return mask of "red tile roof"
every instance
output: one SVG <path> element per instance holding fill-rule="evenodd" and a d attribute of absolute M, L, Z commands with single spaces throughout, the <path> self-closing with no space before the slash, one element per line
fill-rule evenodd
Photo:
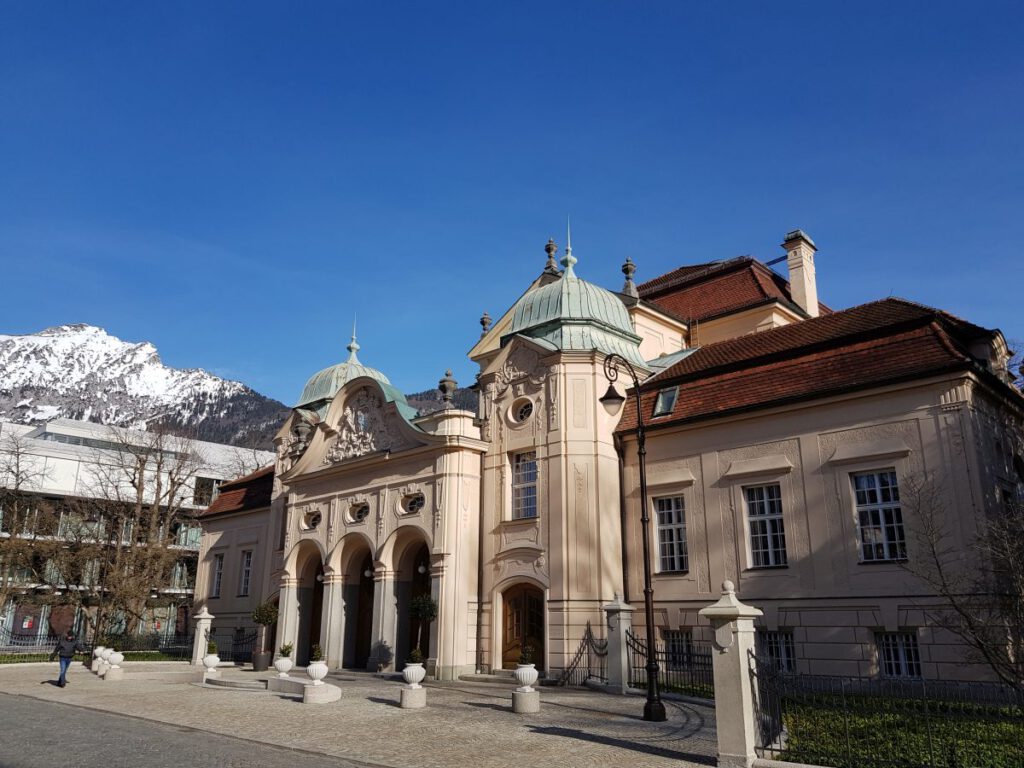
<path fill-rule="evenodd" d="M 239 512 L 266 507 L 270 505 L 275 465 L 271 464 L 245 476 L 220 484 L 219 495 L 199 517 L 204 518 L 220 514 Z"/>
<path fill-rule="evenodd" d="M 685 266 L 639 285 L 638 290 L 640 297 L 657 306 L 662 307 L 676 316 L 690 320 L 704 320 L 771 302 L 779 302 L 803 314 L 792 299 L 788 282 L 761 262 L 748 255 L 719 262 Z M 831 311 L 825 306 L 819 304 L 822 314 Z"/>
<path fill-rule="evenodd" d="M 761 408 L 801 399 L 824 396 L 974 366 L 967 349 L 971 341 L 993 333 L 944 312 L 900 299 L 886 299 L 770 330 L 706 345 L 642 385 L 642 402 L 647 423 L 657 425 L 712 417 L 732 412 Z M 674 384 L 680 388 L 672 414 L 651 419 L 657 392 Z M 630 398 L 618 432 L 636 429 L 635 401 Z"/>

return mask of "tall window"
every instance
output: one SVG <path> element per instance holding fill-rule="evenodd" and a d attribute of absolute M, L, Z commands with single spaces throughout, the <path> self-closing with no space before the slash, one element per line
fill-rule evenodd
<path fill-rule="evenodd" d="M 878 633 L 877 638 L 880 672 L 886 677 L 897 678 L 921 678 L 920 658 L 916 633 L 912 632 L 896 632 L 894 633 Z"/>
<path fill-rule="evenodd" d="M 193 503 L 197 506 L 208 506 L 216 496 L 216 486 L 217 480 L 213 478 L 203 477 L 196 477 L 194 483 Z"/>
<path fill-rule="evenodd" d="M 239 596 L 244 597 L 249 595 L 250 587 L 252 559 L 253 553 L 251 550 L 246 550 L 241 553 L 241 562 L 239 582 Z"/>
<path fill-rule="evenodd" d="M 766 657 L 775 668 L 784 672 L 791 672 L 795 670 L 795 646 L 792 632 L 788 630 L 772 631 L 766 631 L 762 630 L 757 633 L 756 639 L 758 652 L 761 656 Z"/>
<path fill-rule="evenodd" d="M 224 554 L 215 554 L 213 561 L 211 585 L 211 598 L 219 598 L 221 594 L 221 589 L 223 574 Z"/>
<path fill-rule="evenodd" d="M 688 572 L 688 558 L 686 538 L 684 499 L 680 496 L 654 499 L 658 534 L 661 572 Z"/>
<path fill-rule="evenodd" d="M 751 566 L 757 568 L 786 566 L 787 562 L 786 545 L 782 508 L 781 491 L 779 483 L 745 488 L 751 551 Z"/>
<path fill-rule="evenodd" d="M 906 559 L 906 543 L 896 473 L 892 470 L 883 470 L 875 472 L 858 473 L 851 476 L 856 502 L 861 553 L 861 561 L 866 562 L 901 560 Z"/>
<path fill-rule="evenodd" d="M 537 472 L 536 453 L 532 451 L 514 454 L 512 462 L 512 519 L 533 518 L 537 516 Z"/>

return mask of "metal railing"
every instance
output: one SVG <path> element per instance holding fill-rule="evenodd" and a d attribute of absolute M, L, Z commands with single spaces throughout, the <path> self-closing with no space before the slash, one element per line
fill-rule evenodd
<path fill-rule="evenodd" d="M 608 640 L 594 637 L 590 622 L 588 622 L 582 639 L 577 651 L 572 660 L 559 677 L 558 686 L 583 686 L 588 679 L 594 679 L 607 683 L 607 666 Z"/>
<path fill-rule="evenodd" d="M 751 657 L 751 673 L 755 687 L 755 713 L 758 730 L 758 756 L 792 762 L 846 768 L 1018 768 L 1024 765 L 1024 694 L 1009 686 L 988 683 L 800 675 L 782 671 L 769 659 Z"/>
<path fill-rule="evenodd" d="M 655 644 L 655 659 L 659 665 L 658 678 L 659 687 L 662 692 L 669 692 L 709 699 L 714 699 L 714 680 L 710 645 L 691 642 L 680 648 L 667 648 L 659 642 Z M 646 642 L 627 629 L 626 637 L 629 660 L 629 685 L 633 688 L 647 688 L 647 651 Z"/>
<path fill-rule="evenodd" d="M 243 630 L 221 629 L 215 628 L 208 633 L 208 640 L 217 643 L 217 653 L 222 662 L 230 662 L 240 664 L 252 663 L 252 658 L 258 635 L 258 631 L 254 630 L 247 632 Z"/>
<path fill-rule="evenodd" d="M 40 636 L 38 631 L 34 629 L 28 632 L 19 632 L 4 628 L 0 628 L 0 663 L 18 663 L 48 660 L 50 654 L 56 645 L 57 636 L 49 633 Z"/>

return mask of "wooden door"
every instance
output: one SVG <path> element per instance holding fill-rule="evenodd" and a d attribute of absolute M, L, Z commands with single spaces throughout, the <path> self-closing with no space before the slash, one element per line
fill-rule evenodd
<path fill-rule="evenodd" d="M 507 590 L 503 595 L 504 610 L 503 629 L 502 668 L 515 668 L 519 661 L 524 645 L 528 644 L 533 647 L 533 660 L 539 670 L 544 668 L 544 618 L 545 612 L 543 592 L 538 588 L 528 585 L 518 585 Z"/>

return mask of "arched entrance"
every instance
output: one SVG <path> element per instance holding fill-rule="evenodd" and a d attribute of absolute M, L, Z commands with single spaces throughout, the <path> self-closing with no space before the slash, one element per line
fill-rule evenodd
<path fill-rule="evenodd" d="M 398 621 L 396 643 L 396 662 L 401 666 L 407 661 L 412 650 L 419 644 L 424 658 L 429 658 L 431 654 L 429 626 L 421 626 L 422 622 L 411 616 L 411 604 L 414 599 L 423 595 L 431 596 L 430 550 L 425 543 L 412 543 L 404 549 L 399 565 L 397 586 Z"/>
<path fill-rule="evenodd" d="M 308 664 L 313 644 L 321 644 L 321 629 L 323 609 L 324 579 L 323 563 L 318 550 L 308 554 L 301 568 L 296 592 L 299 606 L 299 617 L 295 651 L 296 665 L 303 666 Z"/>
<path fill-rule="evenodd" d="M 358 543 L 345 559 L 347 564 L 344 569 L 344 591 L 345 629 L 342 652 L 342 665 L 347 668 L 366 670 L 371 651 L 373 619 L 375 595 L 374 570 L 374 560 L 368 546 Z"/>
<path fill-rule="evenodd" d="M 543 669 L 545 663 L 544 632 L 545 603 L 542 590 L 529 584 L 519 584 L 509 588 L 502 593 L 503 613 L 502 638 L 502 668 L 515 668 L 526 645 L 532 646 L 534 663 L 538 669 Z"/>

